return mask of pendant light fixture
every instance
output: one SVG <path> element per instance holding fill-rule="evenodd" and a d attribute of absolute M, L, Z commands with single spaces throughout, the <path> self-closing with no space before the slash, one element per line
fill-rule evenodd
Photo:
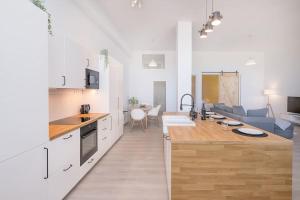
<path fill-rule="evenodd" d="M 212 26 L 217 26 L 221 24 L 221 19 L 222 21 L 223 17 L 220 12 L 221 11 L 214 11 L 214 0 L 212 0 L 212 15 L 210 17 Z"/>
<path fill-rule="evenodd" d="M 148 65 L 149 67 L 153 68 L 157 68 L 158 66 L 157 62 L 153 59 L 152 59 Z"/>
<path fill-rule="evenodd" d="M 252 66 L 257 64 L 254 58 L 253 57 L 249 57 L 245 64 L 247 66 Z M 254 37 L 250 34 L 251 35 L 248 35 L 249 42 L 249 46 L 253 44 L 252 40 L 254 40 L 252 38 Z"/>
<path fill-rule="evenodd" d="M 250 57 L 249 58 L 246 62 L 245 65 L 248 66 L 256 65 L 257 64 L 254 58 Z"/>
<path fill-rule="evenodd" d="M 206 39 L 208 36 L 207 31 L 206 33 L 204 28 L 199 31 L 200 37 L 202 39 Z M 205 26 L 204 24 L 203 26 Z"/>
<path fill-rule="evenodd" d="M 206 6 L 205 4 L 206 12 L 206 16 L 205 14 L 206 20 L 207 22 L 204 24 L 202 29 L 198 31 L 200 35 L 200 38 L 204 39 L 208 37 L 208 34 L 206 33 L 210 33 L 214 31 L 214 26 L 217 26 L 221 24 L 221 20 L 223 19 L 223 16 L 222 16 L 220 11 L 214 11 L 214 0 L 212 0 L 212 12 L 210 16 L 208 18 L 208 0 L 206 0 Z"/>
<path fill-rule="evenodd" d="M 213 27 L 210 20 L 208 20 L 207 10 L 208 8 L 207 9 L 208 5 L 208 4 L 207 0 L 206 1 L 206 17 L 207 23 L 205 25 L 205 32 L 208 33 L 213 32 Z"/>
<path fill-rule="evenodd" d="M 142 8 L 142 0 L 131 0 L 131 7 L 133 8 L 137 8 L 135 7 L 139 8 Z"/>

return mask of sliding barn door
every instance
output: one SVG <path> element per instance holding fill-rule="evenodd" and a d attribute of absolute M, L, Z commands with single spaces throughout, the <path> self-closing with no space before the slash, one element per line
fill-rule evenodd
<path fill-rule="evenodd" d="M 240 103 L 240 81 L 239 74 L 233 73 L 225 73 L 221 74 L 217 73 L 219 74 L 203 74 L 202 77 L 202 98 L 204 102 L 209 103 L 224 103 L 229 106 L 239 105 Z"/>
<path fill-rule="evenodd" d="M 224 103 L 229 106 L 239 105 L 240 104 L 239 99 L 240 95 L 239 94 L 239 75 L 234 73 L 225 73 L 227 74 L 220 75 L 220 83 L 219 98 L 219 102 Z"/>

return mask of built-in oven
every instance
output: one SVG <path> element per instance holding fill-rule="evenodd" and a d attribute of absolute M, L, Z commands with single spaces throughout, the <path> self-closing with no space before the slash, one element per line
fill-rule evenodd
<path fill-rule="evenodd" d="M 86 68 L 86 88 L 89 89 L 99 89 L 99 72 L 89 69 Z"/>
<path fill-rule="evenodd" d="M 80 131 L 80 165 L 82 165 L 92 156 L 98 151 L 97 126 L 97 122 L 95 122 L 81 128 Z"/>

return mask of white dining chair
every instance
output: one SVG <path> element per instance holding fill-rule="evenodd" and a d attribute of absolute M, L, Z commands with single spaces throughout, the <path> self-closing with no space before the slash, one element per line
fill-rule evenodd
<path fill-rule="evenodd" d="M 144 129 L 144 125 L 143 120 L 144 120 L 146 116 L 145 112 L 141 109 L 133 109 L 131 112 L 131 127 L 133 128 L 135 124 L 135 122 L 136 122 L 140 123 L 143 129 Z"/>
<path fill-rule="evenodd" d="M 147 118 L 151 120 L 152 119 L 156 120 L 157 122 L 158 127 L 159 125 L 159 113 L 161 106 L 162 105 L 159 105 L 155 107 L 150 110 L 147 115 Z"/>

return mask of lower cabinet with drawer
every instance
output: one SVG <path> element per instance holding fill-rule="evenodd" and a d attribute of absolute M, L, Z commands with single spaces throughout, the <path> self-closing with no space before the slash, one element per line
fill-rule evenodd
<path fill-rule="evenodd" d="M 79 129 L 65 135 L 50 142 L 49 147 L 49 178 L 48 199 L 55 200 L 60 200 L 64 198 L 77 183 L 80 179 L 80 135 L 80 131 Z"/>

